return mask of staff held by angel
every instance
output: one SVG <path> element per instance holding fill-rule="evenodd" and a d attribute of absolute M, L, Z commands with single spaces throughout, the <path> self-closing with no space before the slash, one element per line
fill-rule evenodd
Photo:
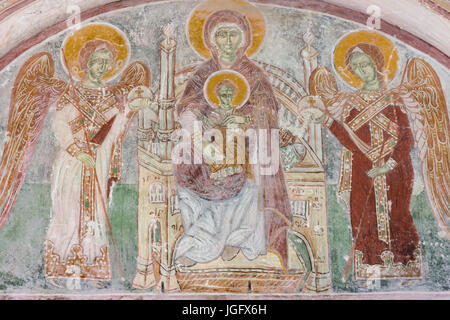
<path fill-rule="evenodd" d="M 124 67 L 130 52 L 128 41 L 124 34 L 111 24 L 89 24 L 66 37 L 61 56 L 62 63 L 70 78 L 70 84 L 54 77 L 54 63 L 50 54 L 45 52 L 34 55 L 23 65 L 18 74 L 12 94 L 8 127 L 8 139 L 4 147 L 0 175 L 1 208 L 0 227 L 4 225 L 10 213 L 24 179 L 26 169 L 31 160 L 44 124 L 44 120 L 52 104 L 57 103 L 52 126 L 58 145 L 58 150 L 53 166 L 51 186 L 52 213 L 44 245 L 44 275 L 53 286 L 61 287 L 71 279 L 87 280 L 97 287 L 103 287 L 105 281 L 111 280 L 112 274 L 108 233 L 112 235 L 106 205 L 112 183 L 120 179 L 122 163 L 122 141 L 137 110 L 148 105 L 150 98 L 127 99 L 136 96 L 134 88 L 149 85 L 150 75 L 148 68 L 140 62 L 134 62 L 125 69 L 119 82 L 113 85 L 105 83 L 119 74 Z"/>
<path fill-rule="evenodd" d="M 332 74 L 326 67 L 318 67 L 312 74 L 310 80 L 310 93 L 320 97 L 325 106 L 313 120 L 326 126 L 343 146 L 341 160 L 338 195 L 346 204 L 350 211 L 353 239 L 353 246 L 344 276 L 346 276 L 352 260 L 355 280 L 363 280 L 369 278 L 390 279 L 422 278 L 421 255 L 419 237 L 410 212 L 410 202 L 413 188 L 414 172 L 410 154 L 415 140 L 422 167 L 423 181 L 431 208 L 441 229 L 440 235 L 449 237 L 448 217 L 450 168 L 448 151 L 450 139 L 447 108 L 442 88 L 438 77 L 429 63 L 419 58 L 407 60 L 401 84 L 393 88 L 388 86 L 396 71 L 398 56 L 395 48 L 389 39 L 374 31 L 359 31 L 346 36 L 340 41 L 335 50 L 334 63 L 337 71 L 345 81 L 359 89 L 352 92 L 340 92 Z"/>

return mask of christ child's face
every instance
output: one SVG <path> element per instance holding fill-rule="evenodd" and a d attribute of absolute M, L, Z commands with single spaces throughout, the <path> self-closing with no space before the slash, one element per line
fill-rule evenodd
<path fill-rule="evenodd" d="M 235 91 L 233 87 L 229 85 L 222 85 L 218 90 L 218 96 L 220 103 L 220 107 L 223 109 L 228 109 L 233 108 L 231 104 L 233 100 L 235 95 Z"/>
<path fill-rule="evenodd" d="M 352 70 L 359 78 L 365 82 L 369 82 L 374 81 L 377 77 L 377 69 L 376 65 L 372 59 L 367 55 L 363 53 L 353 53 L 350 59 L 350 66 Z"/>
<path fill-rule="evenodd" d="M 220 52 L 221 55 L 226 56 L 234 56 L 242 41 L 242 33 L 240 29 L 236 26 L 219 26 L 216 31 L 214 37 L 215 43 Z"/>
<path fill-rule="evenodd" d="M 95 80 L 100 81 L 103 77 L 110 69 L 112 65 L 113 57 L 110 51 L 106 49 L 102 49 L 94 52 L 89 58 L 88 67 L 89 77 Z"/>

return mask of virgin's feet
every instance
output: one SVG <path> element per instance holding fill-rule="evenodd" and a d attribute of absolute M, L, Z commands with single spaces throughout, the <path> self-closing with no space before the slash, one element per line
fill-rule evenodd
<path fill-rule="evenodd" d="M 196 263 L 196 262 L 186 257 L 181 257 L 176 260 L 176 264 L 185 267 L 190 267 L 195 265 Z"/>
<path fill-rule="evenodd" d="M 241 249 L 237 247 L 227 246 L 222 254 L 222 259 L 225 261 L 229 261 L 236 257 L 240 250 Z"/>

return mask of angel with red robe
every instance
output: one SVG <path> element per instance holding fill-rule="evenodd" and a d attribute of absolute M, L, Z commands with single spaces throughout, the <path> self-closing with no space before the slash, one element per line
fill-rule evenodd
<path fill-rule="evenodd" d="M 56 109 L 52 126 L 58 145 L 57 155 L 53 165 L 51 187 L 52 213 L 44 245 L 44 274 L 49 283 L 57 287 L 62 287 L 63 281 L 76 279 L 88 281 L 98 287 L 104 287 L 103 282 L 112 279 L 108 233 L 112 235 L 108 217 L 106 202 L 112 182 L 120 179 L 122 162 L 121 157 L 123 138 L 137 110 L 149 104 L 149 99 L 141 98 L 128 101 L 128 96 L 133 96 L 134 87 L 150 85 L 150 74 L 148 68 L 140 62 L 135 62 L 128 66 L 117 84 L 111 85 L 104 83 L 118 74 L 125 65 L 130 47 L 124 34 L 112 25 L 96 23 L 88 25 L 70 34 L 64 42 L 62 56 L 63 65 L 70 76 L 70 84 L 54 77 L 54 63 L 50 54 L 45 52 L 34 55 L 22 67 L 17 76 L 12 94 L 8 126 L 7 141 L 4 147 L 0 171 L 0 227 L 4 226 L 11 211 L 25 176 L 26 169 L 34 152 L 48 112 L 52 104 L 56 102 Z"/>
<path fill-rule="evenodd" d="M 321 99 L 325 107 L 313 120 L 324 125 L 343 144 L 338 189 L 338 194 L 349 208 L 354 242 L 344 278 L 352 261 L 355 280 L 378 279 L 420 279 L 422 275 L 422 257 L 419 242 L 419 237 L 410 212 L 410 202 L 413 188 L 414 172 L 410 154 L 415 141 L 422 165 L 423 181 L 431 208 L 441 229 L 440 234 L 448 238 L 450 234 L 448 224 L 449 213 L 450 177 L 449 148 L 450 136 L 447 107 L 439 78 L 429 63 L 418 57 L 407 61 L 401 85 L 393 88 L 388 88 L 388 80 L 394 76 L 398 57 L 394 46 L 385 36 L 372 31 L 359 31 L 344 37 L 336 47 L 334 61 L 337 71 L 347 82 L 360 89 L 353 92 L 340 92 L 332 74 L 326 67 L 318 67 L 310 76 L 310 92 Z"/>

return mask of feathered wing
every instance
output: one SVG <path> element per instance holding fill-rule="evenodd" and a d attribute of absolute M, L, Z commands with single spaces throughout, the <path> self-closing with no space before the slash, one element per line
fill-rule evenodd
<path fill-rule="evenodd" d="M 67 88 L 67 83 L 53 77 L 54 69 L 53 61 L 49 53 L 44 52 L 33 56 L 23 65 L 17 76 L 11 98 L 7 135 L 3 151 L 0 168 L 0 229 L 6 223 L 24 179 L 27 167 L 35 150 L 46 116 L 52 103 L 56 101 Z"/>
<path fill-rule="evenodd" d="M 405 69 L 407 83 L 403 87 L 403 100 L 413 123 L 413 128 L 421 162 L 426 193 L 434 214 L 439 225 L 450 240 L 450 229 L 448 223 L 450 215 L 449 205 L 450 191 L 450 165 L 449 160 L 450 132 L 448 112 L 444 94 L 439 78 L 431 66 L 421 58 L 414 58 L 407 65 Z"/>
<path fill-rule="evenodd" d="M 319 96 L 326 107 L 329 114 L 335 119 L 340 120 L 342 116 L 345 99 L 348 94 L 344 92 L 339 92 L 336 81 L 334 77 L 330 71 L 326 67 L 320 66 L 311 73 L 309 84 L 310 94 L 315 96 Z"/>
<path fill-rule="evenodd" d="M 115 92 L 120 95 L 125 95 L 129 93 L 134 87 L 142 85 L 149 87 L 150 85 L 151 75 L 149 70 L 147 66 L 141 62 L 133 62 L 128 66 L 122 74 L 120 81 L 115 85 Z"/>

